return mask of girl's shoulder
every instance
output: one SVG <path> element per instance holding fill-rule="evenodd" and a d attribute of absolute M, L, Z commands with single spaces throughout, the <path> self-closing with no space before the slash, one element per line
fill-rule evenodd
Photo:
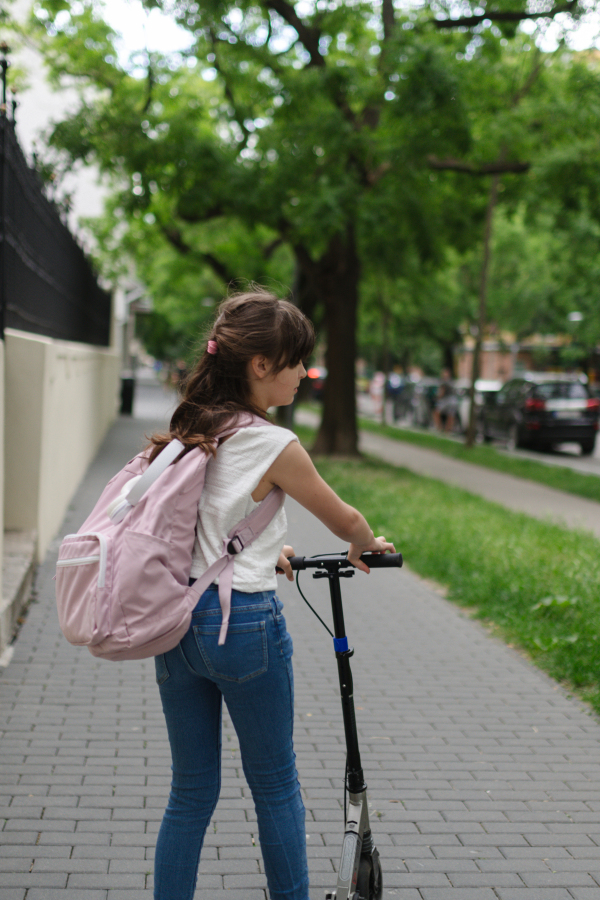
<path fill-rule="evenodd" d="M 231 447 L 245 448 L 264 447 L 277 447 L 284 449 L 290 442 L 299 440 L 291 430 L 268 423 L 263 425 L 259 425 L 243 428 L 231 437 L 226 443 Z"/>
<path fill-rule="evenodd" d="M 220 445 L 215 462 L 211 466 L 216 466 L 216 472 L 227 473 L 222 477 L 239 479 L 247 475 L 253 479 L 262 477 L 287 446 L 298 439 L 291 430 L 265 423 L 265 425 L 242 428 Z"/>

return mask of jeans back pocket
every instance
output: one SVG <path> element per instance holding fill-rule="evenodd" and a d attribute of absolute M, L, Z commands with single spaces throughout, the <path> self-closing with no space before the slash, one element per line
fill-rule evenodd
<path fill-rule="evenodd" d="M 156 681 L 159 686 L 163 684 L 170 676 L 170 672 L 169 672 L 165 657 L 165 654 L 161 654 L 154 657 L 155 661 Z"/>
<path fill-rule="evenodd" d="M 194 636 L 200 653 L 210 675 L 227 681 L 241 683 L 265 673 L 268 668 L 268 653 L 265 621 L 244 623 L 229 623 L 225 645 L 218 646 L 220 624 L 203 624 L 193 625 Z"/>

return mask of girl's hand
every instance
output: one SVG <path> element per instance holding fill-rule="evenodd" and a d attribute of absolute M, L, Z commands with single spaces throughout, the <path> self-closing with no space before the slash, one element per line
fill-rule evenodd
<path fill-rule="evenodd" d="M 349 550 L 347 556 L 348 559 L 355 567 L 368 574 L 370 573 L 370 569 L 360 558 L 361 554 L 367 552 L 373 552 L 382 553 L 389 552 L 396 553 L 395 548 L 393 544 L 386 541 L 384 537 L 381 536 L 377 538 L 374 537 L 369 544 L 365 545 L 350 544 Z"/>
<path fill-rule="evenodd" d="M 293 571 L 287 557 L 295 556 L 294 548 L 288 545 L 284 545 L 278 560 L 276 567 L 276 571 L 281 574 L 285 574 L 286 578 L 290 581 L 294 581 L 294 576 Z"/>

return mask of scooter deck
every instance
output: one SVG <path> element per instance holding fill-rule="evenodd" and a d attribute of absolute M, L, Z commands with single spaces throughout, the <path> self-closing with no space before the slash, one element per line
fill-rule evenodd
<path fill-rule="evenodd" d="M 366 790 L 358 794 L 349 794 L 347 817 L 338 870 L 337 885 L 335 891 L 325 892 L 326 900 L 353 900 L 354 896 L 357 891 L 358 878 L 364 835 L 370 833 L 367 794 Z"/>

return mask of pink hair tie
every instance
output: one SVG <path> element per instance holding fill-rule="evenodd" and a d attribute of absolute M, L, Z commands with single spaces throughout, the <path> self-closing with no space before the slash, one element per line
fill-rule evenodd
<path fill-rule="evenodd" d="M 207 344 L 207 352 L 212 355 L 216 355 L 218 350 L 217 343 L 215 340 L 209 340 Z"/>

